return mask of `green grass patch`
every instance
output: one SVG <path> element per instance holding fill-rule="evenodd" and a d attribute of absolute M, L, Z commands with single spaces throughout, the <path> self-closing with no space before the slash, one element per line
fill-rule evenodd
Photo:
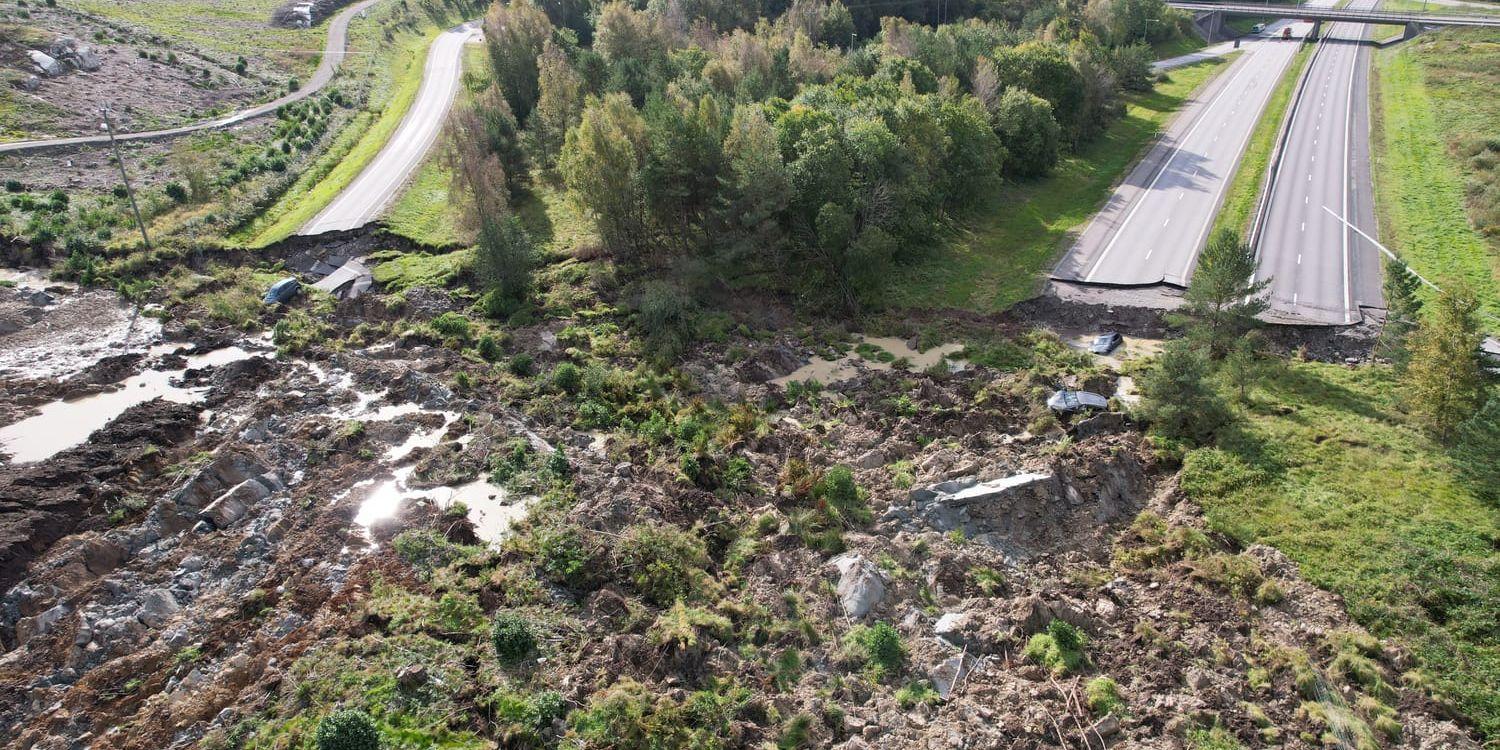
<path fill-rule="evenodd" d="M 372 254 L 367 260 L 373 264 L 371 270 L 375 282 L 389 291 L 399 292 L 417 286 L 444 288 L 457 280 L 467 269 L 472 262 L 472 250 L 457 250 L 452 252 L 438 254 L 416 253 L 402 253 L 394 251 L 385 251 Z"/>
<path fill-rule="evenodd" d="M 1293 60 L 1266 106 L 1236 169 L 1223 203 L 1215 220 L 1213 232 L 1227 227 L 1243 234 L 1248 232 L 1264 182 L 1264 178 L 1275 149 L 1277 137 L 1297 83 L 1312 56 L 1316 45 L 1304 44 Z"/>
<path fill-rule="evenodd" d="M 1152 50 L 1156 60 L 1161 60 L 1186 55 L 1197 51 L 1207 46 L 1207 42 L 1195 33 L 1180 35 L 1172 39 L 1152 44 Z"/>
<path fill-rule="evenodd" d="M 889 294 L 896 307 L 953 308 L 995 312 L 1032 296 L 1075 229 L 1084 224 L 1107 198 L 1116 185 L 1159 134 L 1164 124 L 1187 100 L 1190 95 L 1227 65 L 1227 60 L 1216 59 L 1177 69 L 1153 92 L 1128 96 L 1126 115 L 1112 125 L 1101 138 L 1062 160 L 1052 175 L 1039 181 L 1006 185 L 988 200 L 978 216 L 929 259 L 910 269 Z"/>
<path fill-rule="evenodd" d="M 402 38 L 383 54 L 389 58 L 389 65 L 373 87 L 365 110 L 354 117 L 325 153 L 309 167 L 275 205 L 235 237 L 253 246 L 260 247 L 285 239 L 314 217 L 354 180 L 391 138 L 418 93 L 428 47 L 441 31 L 434 26 L 423 33 Z"/>
<path fill-rule="evenodd" d="M 232 64 L 239 55 L 264 62 L 268 68 L 285 78 L 310 74 L 321 58 L 327 39 L 327 22 L 308 29 L 277 28 L 270 24 L 272 13 L 284 0 L 130 0 L 65 0 L 68 7 L 143 29 L 175 43 L 185 43 Z"/>
<path fill-rule="evenodd" d="M 1458 29 L 1433 33 L 1375 53 L 1373 90 L 1376 94 L 1372 107 L 1375 187 L 1382 240 L 1422 275 L 1440 285 L 1462 281 L 1474 288 L 1488 316 L 1500 316 L 1500 136 L 1500 95 L 1500 32 Z"/>
<path fill-rule="evenodd" d="M 1347 367 L 1314 363 L 1292 363 L 1284 373 L 1255 391 L 1240 420 L 1219 437 L 1217 447 L 1195 450 L 1186 457 L 1182 487 L 1205 508 L 1211 526 L 1240 540 L 1273 545 L 1295 559 L 1308 580 L 1343 596 L 1352 617 L 1376 634 L 1409 645 L 1436 687 L 1454 699 L 1492 741 L 1500 735 L 1500 649 L 1495 614 L 1500 608 L 1500 523 L 1494 510 L 1458 479 L 1444 449 L 1405 421 L 1395 402 L 1395 376 L 1390 366 Z"/>

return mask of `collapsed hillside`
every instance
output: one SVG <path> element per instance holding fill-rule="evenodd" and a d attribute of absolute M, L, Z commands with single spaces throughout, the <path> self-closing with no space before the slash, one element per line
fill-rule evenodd
<path fill-rule="evenodd" d="M 1312 586 L 1273 548 L 1236 549 L 1210 532 L 1177 490 L 1171 465 L 1121 412 L 1059 422 L 1041 404 L 1057 382 L 1126 395 L 1119 377 L 1044 335 L 1016 336 L 1016 366 L 1003 370 L 942 358 L 918 372 L 867 344 L 856 349 L 851 378 L 824 386 L 780 381 L 813 358 L 847 352 L 852 340 L 746 314 L 665 374 L 644 363 L 651 348 L 626 331 L 599 281 L 577 273 L 570 314 L 491 333 L 471 327 L 453 294 L 421 288 L 335 304 L 323 298 L 259 316 L 271 338 L 215 327 L 204 295 L 168 300 L 161 344 L 149 333 L 106 358 L 76 357 L 43 381 L 6 374 L 6 412 L 46 421 L 55 398 L 161 387 L 164 398 L 131 404 L 97 433 L 56 440 L 45 460 L 0 467 L 0 551 L 6 592 L 0 602 L 0 737 L 15 748 L 289 747 L 307 744 L 319 719 L 339 706 L 367 710 L 394 746 L 780 747 L 1251 747 L 1478 747 L 1423 688 L 1407 654 L 1353 626 L 1337 598 Z M 29 282 L 3 293 L 18 332 L 0 336 L 0 347 L 38 325 L 88 326 L 88 318 L 53 318 L 89 292 Z"/>

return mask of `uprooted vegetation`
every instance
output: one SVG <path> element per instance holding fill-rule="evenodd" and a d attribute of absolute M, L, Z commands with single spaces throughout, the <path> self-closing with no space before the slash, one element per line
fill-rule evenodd
<path fill-rule="evenodd" d="M 45 464 L 9 467 L 0 482 L 48 482 L 47 510 L 77 491 L 67 473 L 107 452 L 131 471 L 103 478 L 118 501 L 71 499 L 79 525 L 33 563 L 9 596 L 7 684 L 49 696 L 45 701 L 7 700 L 6 723 L 23 743 L 93 732 L 116 748 L 159 747 L 183 735 L 211 748 L 268 748 L 375 734 L 394 746 L 760 747 L 911 747 L 959 733 L 980 744 L 1077 746 L 1092 741 L 1219 745 L 1325 741 L 1373 748 L 1403 742 L 1466 743 L 1402 648 L 1372 639 L 1274 549 L 1238 548 L 1206 528 L 1146 439 L 1124 417 L 1043 419 L 1047 384 L 1069 382 L 1113 393 L 1116 373 L 1077 357 L 1050 336 L 989 324 L 948 329 L 981 364 L 873 370 L 824 386 L 772 384 L 814 354 L 881 354 L 817 320 L 767 327 L 757 313 L 694 314 L 683 360 L 659 367 L 600 262 L 555 258 L 537 274 L 540 299 L 504 326 L 484 316 L 467 276 L 339 303 L 315 295 L 277 311 L 232 302 L 277 273 L 175 273 L 156 291 L 169 334 L 210 346 L 243 336 L 232 325 L 268 331 L 282 353 L 208 370 L 208 429 L 156 435 L 153 449 L 106 434 Z M 523 509 L 505 534 L 483 538 L 484 515 L 496 493 Z M 214 499 L 244 477 L 267 489 L 243 516 Z M 479 480 L 493 488 L 455 505 L 427 492 Z M 390 488 L 401 498 L 387 517 L 363 521 Z M 906 329 L 913 343 L 943 341 L 940 331 Z"/>

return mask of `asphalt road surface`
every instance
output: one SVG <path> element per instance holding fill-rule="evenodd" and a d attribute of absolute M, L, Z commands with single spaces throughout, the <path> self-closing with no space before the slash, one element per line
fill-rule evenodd
<path fill-rule="evenodd" d="M 477 22 L 470 22 L 444 32 L 432 44 L 425 65 L 422 82 L 416 98 L 392 137 L 365 169 L 321 212 L 299 230 L 298 234 L 311 235 L 359 228 L 373 221 L 381 215 L 419 165 L 437 138 L 460 85 L 464 45 L 481 34 Z"/>
<path fill-rule="evenodd" d="M 329 22 L 327 41 L 318 67 L 313 74 L 299 89 L 267 103 L 222 117 L 197 123 L 166 129 L 115 134 L 118 140 L 124 141 L 164 139 L 205 130 L 224 128 L 269 114 L 283 105 L 298 101 L 317 93 L 331 81 L 338 67 L 347 55 L 348 26 L 351 20 L 368 8 L 382 0 L 362 0 L 339 13 Z M 108 143 L 108 134 L 101 135 L 20 141 L 0 144 L 0 153 L 16 153 L 72 146 Z M 102 106 L 109 102 L 97 102 Z"/>
<path fill-rule="evenodd" d="M 1311 26 L 1292 22 L 1293 41 L 1279 39 L 1282 22 L 1272 25 L 1262 37 L 1251 37 L 1242 42 L 1243 54 L 1181 110 L 1154 147 L 1110 197 L 1054 271 L 1054 280 L 1116 286 L 1186 285 L 1230 180 L 1263 110 Z"/>
<path fill-rule="evenodd" d="M 1381 306 L 1379 250 L 1341 223 L 1337 217 L 1344 216 L 1365 232 L 1375 236 L 1374 206 L 1369 151 L 1369 46 L 1363 43 L 1368 31 L 1366 25 L 1342 23 L 1325 27 L 1324 37 L 1309 69 L 1286 136 L 1263 226 L 1256 236 L 1261 278 L 1270 277 L 1270 309 L 1265 317 L 1275 322 L 1322 325 L 1354 324 L 1361 320 L 1360 306 Z M 1349 9 L 1373 8 L 1374 0 L 1354 0 Z"/>

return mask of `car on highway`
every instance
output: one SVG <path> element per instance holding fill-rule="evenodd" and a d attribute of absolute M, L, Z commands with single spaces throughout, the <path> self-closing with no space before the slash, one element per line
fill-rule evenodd
<path fill-rule="evenodd" d="M 1292 37 L 1292 31 L 1290 26 L 1283 27 L 1281 36 L 1283 40 L 1290 40 Z"/>
<path fill-rule="evenodd" d="M 1089 346 L 1089 351 L 1095 354 L 1102 355 L 1108 355 L 1123 343 L 1123 337 L 1120 333 L 1113 331 L 1108 331 L 1098 335 Z"/>
<path fill-rule="evenodd" d="M 1257 23 L 1251 27 L 1250 32 L 1252 34 L 1259 34 L 1265 31 L 1266 25 L 1263 23 Z"/>

